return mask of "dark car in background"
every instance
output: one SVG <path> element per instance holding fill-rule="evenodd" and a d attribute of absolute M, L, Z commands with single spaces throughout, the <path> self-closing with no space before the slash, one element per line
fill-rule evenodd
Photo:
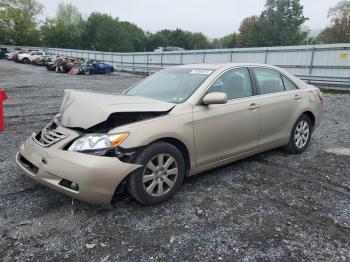
<path fill-rule="evenodd" d="M 72 67 L 69 72 L 70 75 L 76 75 L 81 74 L 79 75 L 85 74 L 83 75 L 100 74 L 108 74 L 112 72 L 114 72 L 115 68 L 112 65 L 101 62 L 94 60 L 89 60 L 85 61 L 79 65 L 78 64 Z"/>
<path fill-rule="evenodd" d="M 6 48 L 0 48 L 0 59 L 2 59 L 6 58 L 6 54 L 8 53 L 8 49 Z"/>
<path fill-rule="evenodd" d="M 97 61 L 93 60 L 89 60 L 81 66 L 81 74 L 89 75 L 92 74 L 110 74 L 108 73 L 114 72 L 114 68 L 112 65 Z"/>

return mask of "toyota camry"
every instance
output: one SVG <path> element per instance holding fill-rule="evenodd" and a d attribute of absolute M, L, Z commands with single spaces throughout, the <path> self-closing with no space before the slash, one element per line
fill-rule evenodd
<path fill-rule="evenodd" d="M 158 72 L 129 88 L 122 94 L 100 93 L 80 90 L 66 90 L 59 114 L 41 130 L 32 134 L 21 146 L 16 157 L 17 163 L 27 176 L 43 184 L 72 197 L 89 203 L 102 204 L 110 203 L 116 195 L 125 189 L 135 200 L 144 205 L 156 204 L 169 199 L 182 185 L 184 178 L 214 168 L 275 148 L 282 147 L 291 154 L 299 154 L 306 150 L 309 145 L 313 131 L 319 126 L 322 114 L 323 96 L 319 89 L 304 82 L 282 69 L 264 64 L 196 64 L 171 67 Z"/>

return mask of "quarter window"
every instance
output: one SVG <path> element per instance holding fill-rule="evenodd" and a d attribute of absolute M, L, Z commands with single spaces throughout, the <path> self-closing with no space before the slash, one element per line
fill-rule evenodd
<path fill-rule="evenodd" d="M 252 96 L 253 92 L 252 91 L 252 87 L 250 77 L 247 68 L 241 68 L 237 69 L 233 69 L 222 74 L 212 85 L 206 93 L 217 92 L 223 92 L 227 94 L 228 100 Z"/>
<path fill-rule="evenodd" d="M 284 87 L 281 76 L 280 74 L 273 70 L 262 68 L 253 68 L 254 71 L 259 89 L 260 90 L 260 94 L 266 94 L 284 91 Z"/>
<path fill-rule="evenodd" d="M 296 87 L 290 80 L 283 76 L 282 76 L 285 88 L 285 90 L 289 91 L 290 90 L 295 90 L 296 88 Z"/>

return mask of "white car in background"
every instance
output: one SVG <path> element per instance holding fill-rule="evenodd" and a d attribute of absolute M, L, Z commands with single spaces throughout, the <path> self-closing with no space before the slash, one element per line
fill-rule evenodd
<path fill-rule="evenodd" d="M 25 64 L 29 64 L 30 63 L 35 59 L 46 55 L 45 52 L 39 51 L 32 51 L 32 52 L 20 54 L 18 56 L 18 62 L 21 62 Z"/>

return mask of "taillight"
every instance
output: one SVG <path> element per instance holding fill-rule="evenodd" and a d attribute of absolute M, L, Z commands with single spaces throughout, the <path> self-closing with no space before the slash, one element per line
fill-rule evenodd
<path fill-rule="evenodd" d="M 317 94 L 321 102 L 323 103 L 324 98 L 323 93 L 319 90 L 318 89 Z"/>

